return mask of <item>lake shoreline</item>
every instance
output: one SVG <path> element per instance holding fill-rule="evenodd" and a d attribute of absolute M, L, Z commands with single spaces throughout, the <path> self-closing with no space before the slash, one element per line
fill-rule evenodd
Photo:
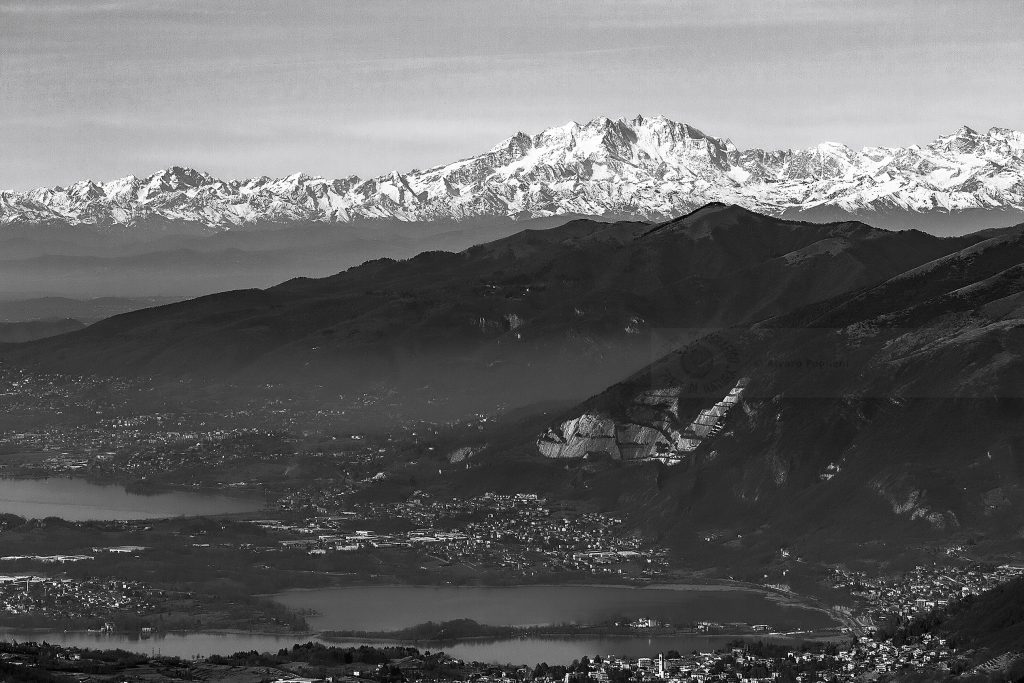
<path fill-rule="evenodd" d="M 88 649 L 119 649 L 184 657 L 252 651 L 273 652 L 309 642 L 342 646 L 387 646 L 439 650 L 458 660 L 490 662 L 568 662 L 587 654 L 614 652 L 626 656 L 647 656 L 672 649 L 714 651 L 738 639 L 794 642 L 844 639 L 841 623 L 819 611 L 784 606 L 762 589 L 747 585 L 678 582 L 637 586 L 588 583 L 502 586 L 491 592 L 484 586 L 465 587 L 398 584 L 348 586 L 344 589 L 288 589 L 283 594 L 301 597 L 296 601 L 278 601 L 282 594 L 263 595 L 296 612 L 311 608 L 327 615 L 321 623 L 311 619 L 305 629 L 284 631 L 273 628 L 195 628 L 160 630 L 145 634 L 134 629 L 106 633 L 86 630 L 64 631 L 60 627 L 0 628 L 0 639 L 56 643 Z M 672 625 L 636 628 L 624 625 L 644 616 Z M 715 621 L 718 625 L 698 629 L 699 620 Z M 439 625 L 409 626 L 432 618 Z M 770 624 L 769 630 L 753 630 L 753 624 Z M 488 627 L 487 622 L 521 625 Z"/>
<path fill-rule="evenodd" d="M 313 630 L 352 637 L 415 640 L 445 640 L 451 637 L 425 637 L 442 625 L 461 635 L 520 636 L 571 629 L 585 636 L 638 635 L 625 625 L 643 617 L 663 625 L 645 635 L 699 635 L 724 631 L 741 633 L 839 630 L 846 625 L 839 617 L 809 597 L 774 593 L 761 587 L 729 584 L 706 585 L 662 584 L 655 583 L 640 585 L 580 583 L 508 585 L 366 584 L 290 589 L 260 596 L 304 616 Z M 768 625 L 755 632 L 754 625 Z"/>
<path fill-rule="evenodd" d="M 275 652 L 312 642 L 328 647 L 413 648 L 421 652 L 443 652 L 454 659 L 498 664 L 512 662 L 529 666 L 542 661 L 565 664 L 582 656 L 604 655 L 610 653 L 631 658 L 655 655 L 669 650 L 710 652 L 719 651 L 740 640 L 798 644 L 814 642 L 841 642 L 844 636 L 833 632 L 811 631 L 754 634 L 740 633 L 657 635 L 611 635 L 589 634 L 536 636 L 504 639 L 466 638 L 455 641 L 393 640 L 379 638 L 331 637 L 316 632 L 284 634 L 232 630 L 176 631 L 157 632 L 148 637 L 133 633 L 100 633 L 93 631 L 14 630 L 0 629 L 0 640 L 51 644 L 80 649 L 108 651 L 117 649 L 184 659 L 216 655 L 229 656 L 237 652 Z"/>
<path fill-rule="evenodd" d="M 12 477 L 8 471 L 0 479 L 0 512 L 24 519 L 45 519 L 53 517 L 72 523 L 115 521 L 161 520 L 188 517 L 238 515 L 257 516 L 265 513 L 263 497 L 245 491 L 218 489 L 198 489 L 167 491 L 138 491 L 119 483 L 102 483 L 79 476 Z"/>
<path fill-rule="evenodd" d="M 529 588 L 593 588 L 597 589 L 618 588 L 637 590 L 669 590 L 683 592 L 745 592 L 757 594 L 778 604 L 816 611 L 827 615 L 838 625 L 845 625 L 845 621 L 830 609 L 822 605 L 818 599 L 812 596 L 784 592 L 759 585 L 729 580 L 719 580 L 709 579 L 707 583 L 648 582 L 643 584 L 622 582 L 594 583 L 590 582 L 534 583 L 513 584 L 497 583 L 490 584 L 484 583 L 462 584 L 430 583 L 422 584 L 400 583 L 349 582 L 334 584 L 334 588 L 376 587 L 381 588 L 435 588 L 439 589 L 452 588 L 508 589 Z M 287 594 L 322 591 L 324 587 L 297 587 L 286 589 L 280 592 L 253 596 L 277 601 L 275 597 Z"/>
<path fill-rule="evenodd" d="M 400 637 L 394 632 L 344 632 L 322 631 L 317 636 L 320 640 L 335 643 L 386 643 L 400 645 L 426 645 L 443 647 L 467 643 L 496 643 L 530 639 L 563 641 L 582 640 L 621 640 L 667 638 L 724 638 L 750 640 L 769 639 L 802 640 L 807 639 L 838 638 L 842 636 L 839 627 L 786 632 L 768 631 L 727 631 L 703 632 L 690 628 L 674 628 L 627 631 L 613 627 L 595 626 L 576 629 L 558 627 L 536 629 L 511 630 L 505 635 L 469 635 L 447 638 L 428 638 Z"/>
<path fill-rule="evenodd" d="M 297 632 L 279 631 L 253 631 L 235 628 L 209 629 L 181 629 L 155 630 L 147 636 L 143 636 L 141 632 L 136 630 L 122 630 L 104 631 L 84 629 L 60 629 L 56 627 L 20 627 L 0 626 L 0 639 L 3 635 L 14 632 L 23 634 L 38 633 L 46 634 L 53 633 L 58 633 L 70 635 L 88 635 L 98 637 L 111 637 L 118 638 L 135 637 L 139 640 L 158 639 L 164 636 L 173 635 L 178 636 L 201 635 L 236 635 L 260 637 L 276 637 L 287 638 L 291 636 L 298 638 L 320 638 L 320 632 L 314 631 Z"/>

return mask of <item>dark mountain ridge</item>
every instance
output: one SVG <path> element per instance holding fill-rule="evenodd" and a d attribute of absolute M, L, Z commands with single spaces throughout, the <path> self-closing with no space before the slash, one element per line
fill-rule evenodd
<path fill-rule="evenodd" d="M 264 290 L 239 290 L 117 316 L 76 333 L 4 350 L 6 360 L 81 373 L 191 377 L 214 383 L 272 382 L 348 393 L 370 386 L 386 386 L 416 402 L 426 393 L 443 399 L 455 415 L 470 405 L 481 408 L 512 407 L 550 399 L 579 400 L 602 389 L 679 344 L 705 334 L 709 328 L 747 325 L 856 289 L 876 284 L 983 239 L 989 235 L 941 238 L 914 231 L 889 232 L 853 222 L 820 225 L 786 221 L 714 203 L 681 218 L 657 226 L 641 222 L 599 223 L 582 219 L 544 230 L 528 230 L 460 252 L 426 252 L 407 260 L 377 259 L 323 279 L 298 278 Z"/>
<path fill-rule="evenodd" d="M 596 463 L 580 485 L 609 508 L 628 511 L 640 526 L 691 552 L 769 558 L 783 546 L 805 557 L 828 559 L 880 552 L 908 539 L 961 541 L 986 539 L 1020 547 L 1024 533 L 1024 231 L 1019 226 L 978 236 L 979 241 L 873 284 L 748 325 L 723 329 L 672 352 L 637 373 L 557 417 L 538 441 L 502 446 L 529 462 L 528 452 Z M 641 457 L 675 464 L 631 465 L 632 475 L 618 461 Z M 739 399 L 722 407 L 729 394 Z"/>

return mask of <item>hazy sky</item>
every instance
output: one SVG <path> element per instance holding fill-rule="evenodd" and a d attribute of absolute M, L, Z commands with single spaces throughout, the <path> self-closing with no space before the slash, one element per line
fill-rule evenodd
<path fill-rule="evenodd" d="M 800 147 L 831 139 L 855 146 L 924 143 L 961 125 L 1024 128 L 1024 2 L 1020 0 L 860 0 L 557 1 L 411 0 L 237 2 L 121 2 L 114 0 L 0 0 L 0 188 L 15 189 L 148 173 L 175 164 L 194 166 L 226 178 L 285 174 L 299 170 L 327 176 L 368 175 L 425 167 L 482 152 L 519 130 L 533 132 L 574 119 L 661 114 L 733 140 L 740 147 Z"/>

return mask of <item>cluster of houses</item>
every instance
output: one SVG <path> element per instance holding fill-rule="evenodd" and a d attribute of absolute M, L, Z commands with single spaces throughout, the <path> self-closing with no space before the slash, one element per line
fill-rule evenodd
<path fill-rule="evenodd" d="M 0 613 L 19 615 L 37 614 L 59 619 L 90 617 L 103 617 L 115 611 L 131 611 L 139 613 L 153 609 L 158 598 L 154 591 L 140 583 L 109 578 L 77 579 L 21 575 L 0 575 Z"/>
<path fill-rule="evenodd" d="M 608 655 L 587 659 L 564 676 L 564 683 L 581 683 L 590 680 L 606 683 L 620 681 L 683 683 L 777 683 L 781 680 L 801 683 L 850 681 L 872 679 L 884 674 L 947 670 L 954 653 L 943 640 L 927 634 L 912 644 L 897 646 L 864 636 L 842 647 L 826 645 L 802 651 L 766 652 L 744 646 L 709 652 L 702 652 L 666 657 L 664 653 L 649 657 L 631 658 Z M 541 676 L 552 683 L 563 683 L 563 681 Z"/>
<path fill-rule="evenodd" d="M 645 544 L 640 538 L 623 532 L 621 519 L 608 515 L 553 508 L 535 494 L 503 495 L 488 493 L 471 499 L 434 500 L 424 493 L 405 502 L 384 506 L 370 504 L 328 516 L 311 517 L 300 521 L 259 520 L 255 522 L 263 528 L 290 537 L 279 540 L 279 548 L 304 550 L 312 554 L 363 551 L 384 548 L 403 548 L 422 551 L 443 564 L 471 563 L 476 568 L 497 568 L 527 575 L 539 572 L 562 571 L 651 575 L 667 567 L 666 551 Z M 357 525 L 400 520 L 416 527 L 408 531 L 384 533 L 370 529 L 352 529 Z"/>
<path fill-rule="evenodd" d="M 920 613 L 943 607 L 951 602 L 969 595 L 977 595 L 1014 578 L 1024 575 L 1024 568 L 1006 564 L 997 566 L 980 564 L 966 565 L 920 565 L 900 576 L 869 576 L 865 573 L 840 569 L 833 570 L 833 587 L 848 589 L 852 595 L 860 599 L 867 616 L 875 620 L 882 619 L 894 614 L 904 618 L 910 618 Z"/>

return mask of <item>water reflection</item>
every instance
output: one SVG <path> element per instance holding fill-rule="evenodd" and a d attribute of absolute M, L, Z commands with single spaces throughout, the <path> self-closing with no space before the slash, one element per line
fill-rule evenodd
<path fill-rule="evenodd" d="M 27 518 L 59 517 L 68 521 L 147 519 L 185 515 L 191 516 L 254 512 L 262 509 L 263 499 L 260 495 L 227 495 L 210 492 L 171 492 L 148 495 L 131 493 L 117 485 L 101 485 L 73 478 L 11 479 L 0 478 L 0 513 L 14 514 Z"/>

